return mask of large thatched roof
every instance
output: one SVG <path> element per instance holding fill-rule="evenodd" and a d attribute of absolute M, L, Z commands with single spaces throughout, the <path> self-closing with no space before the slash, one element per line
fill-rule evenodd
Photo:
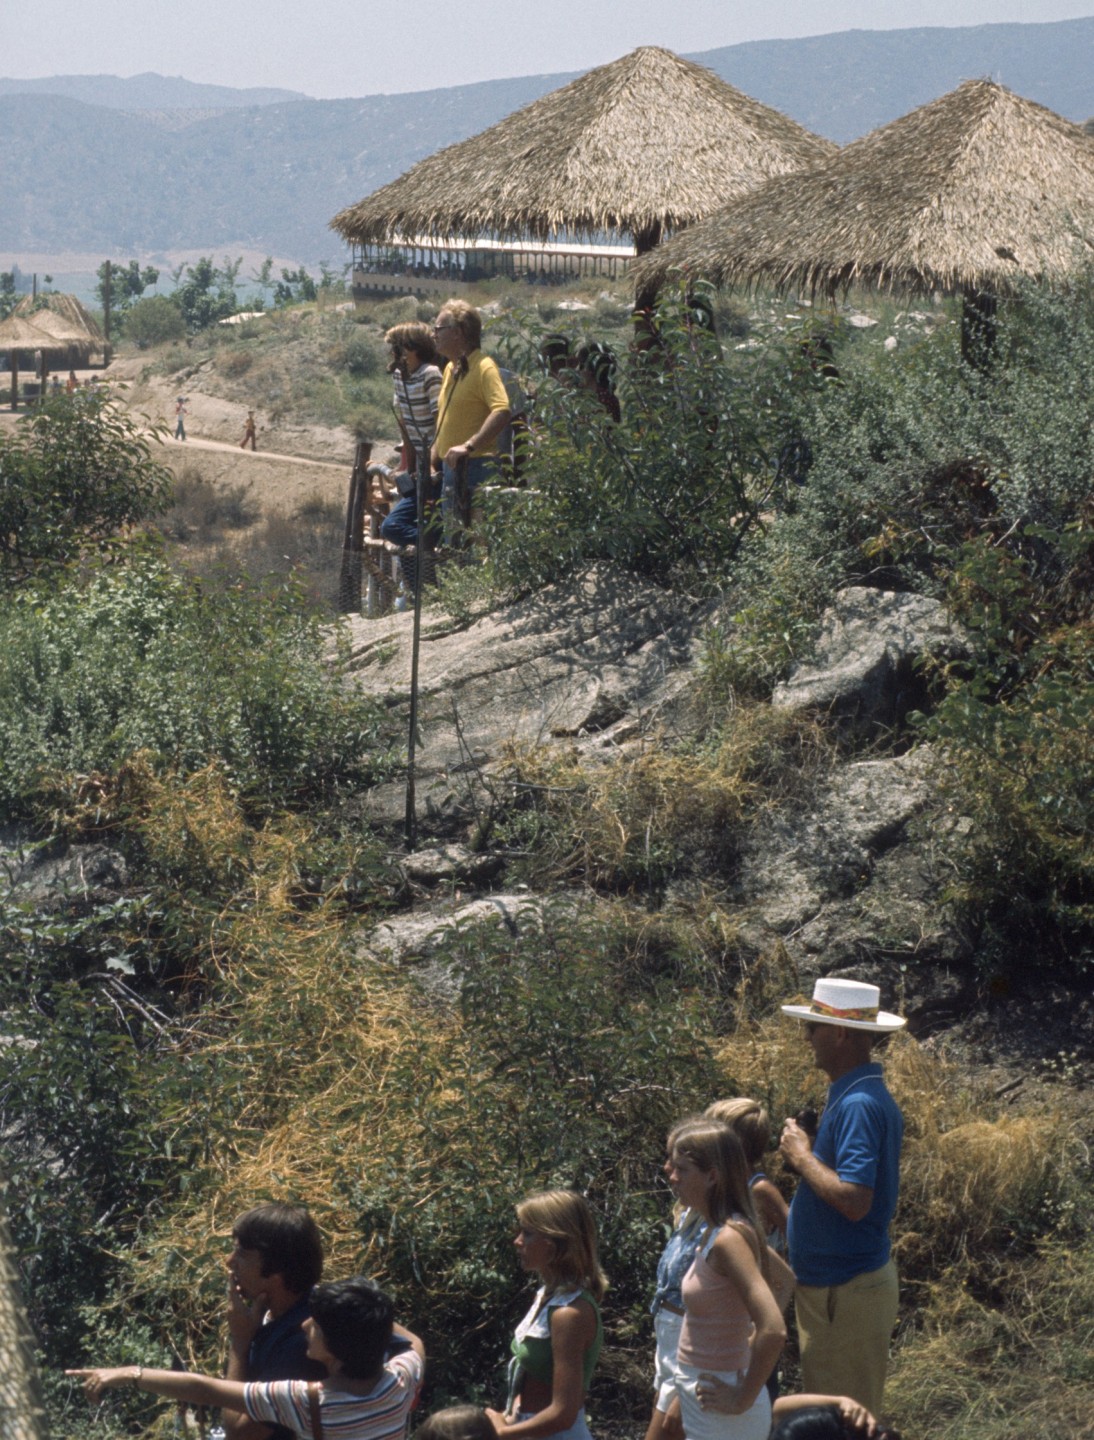
<path fill-rule="evenodd" d="M 640 262 L 633 272 L 639 285 L 661 284 L 674 269 L 719 283 L 760 281 L 802 289 L 835 291 L 856 282 L 914 290 L 953 289 L 1007 292 L 1020 275 L 1059 278 L 1074 267 L 1077 253 L 1094 256 L 1094 140 L 1060 116 L 989 81 L 968 81 L 946 95 L 863 137 L 811 171 L 772 181 L 739 203 L 728 205 Z"/>
<path fill-rule="evenodd" d="M 89 351 L 102 349 L 106 342 L 99 324 L 78 298 L 67 294 L 50 292 L 34 300 L 29 295 L 19 302 L 14 311 L 15 315 L 28 320 L 37 327 L 71 348 Z"/>
<path fill-rule="evenodd" d="M 745 194 L 769 177 L 819 162 L 836 147 L 725 83 L 710 71 L 660 48 L 643 47 L 545 96 L 470 139 L 441 150 L 333 219 L 331 226 L 351 242 L 384 240 L 395 234 L 532 236 L 543 240 L 560 229 L 584 235 L 619 230 L 633 234 L 640 250 L 643 237 L 689 225 L 732 197 Z"/>
<path fill-rule="evenodd" d="M 48 354 L 57 354 L 67 351 L 70 347 L 67 342 L 58 339 L 24 316 L 14 313 L 0 322 L 0 352 L 23 352 L 42 351 Z"/>

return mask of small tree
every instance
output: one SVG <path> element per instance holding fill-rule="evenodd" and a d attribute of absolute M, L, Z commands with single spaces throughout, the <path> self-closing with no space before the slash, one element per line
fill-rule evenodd
<path fill-rule="evenodd" d="M 169 297 L 156 295 L 137 301 L 126 317 L 125 335 L 142 349 L 151 345 L 184 338 L 186 333 L 186 322 L 178 305 Z"/>
<path fill-rule="evenodd" d="M 98 281 L 96 292 L 102 306 L 106 308 L 108 292 L 111 312 L 119 319 L 142 297 L 145 290 L 157 284 L 160 272 L 155 267 L 147 266 L 142 269 L 134 258 L 127 265 L 116 261 L 104 261 L 97 271 Z"/>
<path fill-rule="evenodd" d="M 177 287 L 172 298 L 182 314 L 189 332 L 195 333 L 237 312 L 239 308 L 236 290 L 236 283 L 242 260 L 229 261 L 226 256 L 222 266 L 216 266 L 210 257 L 201 257 L 195 264 L 172 272 Z"/>
<path fill-rule="evenodd" d="M 83 393 L 57 396 L 14 432 L 0 435 L 0 584 L 19 583 L 46 566 L 70 563 L 88 546 L 108 543 L 120 528 L 158 511 L 163 506 L 171 484 L 171 472 L 151 459 L 148 442 L 128 417 L 110 408 L 105 398 Z"/>

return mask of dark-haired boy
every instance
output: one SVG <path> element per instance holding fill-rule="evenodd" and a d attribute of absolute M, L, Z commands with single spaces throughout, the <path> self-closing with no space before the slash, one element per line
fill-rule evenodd
<path fill-rule="evenodd" d="M 239 1381 L 316 1380 L 324 1378 L 324 1366 L 307 1357 L 307 1339 L 303 1326 L 310 1314 L 308 1296 L 321 1277 L 323 1265 L 322 1240 L 317 1226 L 306 1210 L 292 1205 L 274 1203 L 258 1206 L 238 1217 L 232 1230 L 233 1248 L 227 1262 L 229 1351 L 226 1379 Z M 223 1422 L 230 1440 L 291 1440 L 291 1432 L 283 1426 L 268 1426 L 251 1419 L 244 1411 L 223 1411 Z"/>

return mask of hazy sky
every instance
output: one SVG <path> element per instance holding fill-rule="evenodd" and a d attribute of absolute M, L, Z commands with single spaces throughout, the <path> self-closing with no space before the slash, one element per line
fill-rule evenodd
<path fill-rule="evenodd" d="M 103 73 L 127 76 L 146 71 L 233 86 L 280 86 L 324 99 L 432 88 L 506 76 L 576 71 L 609 61 L 641 44 L 659 44 L 685 54 L 756 39 L 797 37 L 856 28 L 877 29 L 1049 21 L 1094 16 L 1094 0 L 826 0 L 572 0 L 302 0 L 77 0 L 0 0 L 0 75 L 19 78 Z"/>

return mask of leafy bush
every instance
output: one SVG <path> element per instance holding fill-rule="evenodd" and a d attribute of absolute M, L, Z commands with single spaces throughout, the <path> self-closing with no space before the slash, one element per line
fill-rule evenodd
<path fill-rule="evenodd" d="M 376 745 L 375 714 L 366 702 L 343 690 L 324 662 L 322 635 L 291 589 L 258 592 L 242 587 L 210 597 L 152 558 L 118 571 L 102 570 L 52 596 L 21 594 L 0 619 L 0 802 L 11 815 L 64 805 L 81 775 L 112 770 L 137 751 L 152 750 L 159 766 L 185 775 L 215 760 L 251 805 L 274 806 L 321 793 L 336 783 L 359 781 L 370 772 Z"/>
<path fill-rule="evenodd" d="M 154 345 L 184 339 L 186 334 L 186 322 L 181 310 L 169 297 L 157 295 L 138 300 L 124 316 L 123 334 L 141 349 Z"/>
<path fill-rule="evenodd" d="M 62 566 L 76 559 L 87 547 L 105 547 L 118 530 L 164 508 L 171 484 L 171 472 L 151 459 L 148 439 L 127 416 L 114 409 L 105 397 L 82 391 L 54 398 L 12 432 L 0 433 L 0 583 L 17 584 L 44 567 Z"/>
<path fill-rule="evenodd" d="M 347 341 L 344 348 L 344 363 L 350 374 L 359 377 L 369 377 L 381 373 L 384 367 L 385 358 L 382 346 L 370 336 L 358 330 Z"/>
<path fill-rule="evenodd" d="M 518 589 L 539 586 L 594 558 L 608 559 L 668 584 L 711 592 L 723 583 L 743 540 L 769 496 L 786 436 L 785 408 L 777 399 L 796 372 L 792 354 L 776 344 L 724 360 L 714 334 L 694 324 L 687 308 L 670 301 L 658 312 L 656 344 L 631 354 L 617 367 L 622 423 L 613 424 L 591 388 L 545 379 L 539 387 L 535 416 L 536 440 L 527 471 L 529 490 L 496 506 L 490 524 L 491 564 L 501 586 Z"/>

